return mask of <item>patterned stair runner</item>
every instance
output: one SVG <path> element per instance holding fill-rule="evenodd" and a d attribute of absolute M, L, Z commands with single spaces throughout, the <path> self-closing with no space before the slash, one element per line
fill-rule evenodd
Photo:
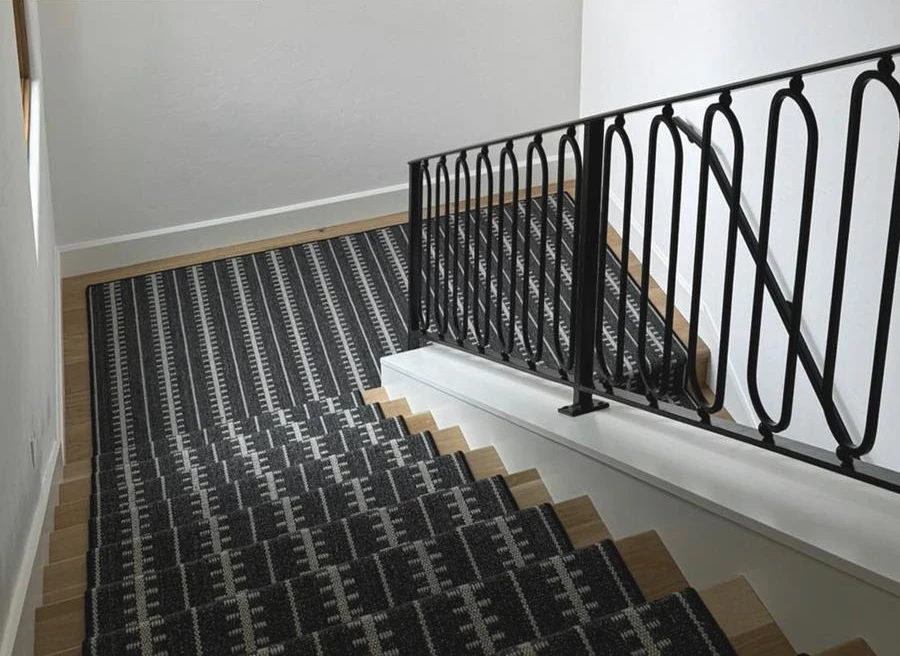
<path fill-rule="evenodd" d="M 486 654 L 514 648 L 526 653 L 587 653 L 592 646 L 629 645 L 628 653 L 733 654 L 732 649 L 694 592 L 649 600 L 626 564 L 626 552 L 606 537 L 600 521 L 576 516 L 567 504 L 553 505 L 538 477 L 507 474 L 493 450 L 469 452 L 462 435 L 366 400 L 361 390 L 378 384 L 378 357 L 397 351 L 405 334 L 403 311 L 406 232 L 394 228 L 93 286 L 88 291 L 94 440 L 87 534 L 84 652 L 90 654 L 186 654 L 309 653 Z"/>

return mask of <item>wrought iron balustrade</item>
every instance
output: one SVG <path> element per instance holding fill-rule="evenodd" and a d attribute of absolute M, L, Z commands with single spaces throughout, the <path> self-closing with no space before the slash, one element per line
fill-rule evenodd
<path fill-rule="evenodd" d="M 853 383 L 867 387 L 865 425 L 855 438 L 849 416 L 836 399 L 835 385 L 866 87 L 876 82 L 886 90 L 900 119 L 900 86 L 893 72 L 897 46 L 638 105 L 415 159 L 409 163 L 409 348 L 431 341 L 465 350 L 573 388 L 573 404 L 560 410 L 575 415 L 606 406 L 606 398 L 695 425 L 899 492 L 900 473 L 862 459 L 875 447 L 883 398 L 900 240 L 900 138 L 891 179 L 889 213 L 873 218 L 887 224 L 878 308 L 870 323 L 873 348 L 871 376 Z M 822 133 L 805 84 L 851 66 L 865 66 L 849 86 L 842 171 L 833 271 L 827 315 L 816 318 L 828 327 L 821 358 L 805 330 L 809 258 Z M 797 109 L 805 132 L 793 272 L 789 286 L 780 282 L 771 264 L 773 212 L 782 115 L 789 104 Z M 736 294 L 751 299 L 745 384 L 758 425 L 744 426 L 718 417 L 726 403 Z M 704 283 L 710 282 L 705 256 L 714 248 L 723 256 L 722 286 L 711 390 L 706 390 L 697 373 Z M 784 436 L 794 419 L 798 364 L 804 373 L 836 444 L 831 451 Z M 768 109 L 762 171 L 745 169 L 745 134 L 734 97 L 750 91 L 767 95 Z M 684 226 L 683 205 L 688 194 L 697 207 L 692 227 L 691 283 L 686 346 L 675 338 L 677 275 Z M 770 302 L 788 337 L 781 380 L 760 379 L 764 302 Z M 660 244 L 666 247 L 665 305 L 655 309 L 650 301 L 651 263 Z M 646 134 L 646 170 L 637 170 L 631 116 L 653 112 Z M 758 174 L 762 192 L 756 227 L 742 206 L 742 193 L 749 174 Z M 711 246 L 708 242 L 711 195 L 725 203 L 724 242 Z M 659 180 L 663 178 L 672 202 L 666 211 L 668 230 L 661 241 L 654 233 Z M 716 123 L 728 128 L 732 162 L 726 169 L 713 144 Z M 736 290 L 736 265 L 740 253 L 748 255 L 754 268 L 753 283 Z M 609 241 L 613 184 L 621 185 L 619 240 Z M 678 115 L 681 108 L 704 103 L 702 127 L 699 131 Z M 632 218 L 633 194 L 643 192 L 642 234 L 636 237 Z M 690 156 L 699 151 L 696 194 L 684 184 Z M 763 390 L 781 388 L 779 412 L 765 405 Z M 667 169 L 661 172 L 659 154 L 662 141 L 669 142 Z M 687 360 L 673 369 L 676 351 L 685 347 Z M 710 193 L 710 174 L 721 196 Z"/>

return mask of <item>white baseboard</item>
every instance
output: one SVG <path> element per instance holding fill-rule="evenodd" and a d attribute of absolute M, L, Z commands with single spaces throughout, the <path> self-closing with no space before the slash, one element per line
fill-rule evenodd
<path fill-rule="evenodd" d="M 395 185 L 230 216 L 158 229 L 59 246 L 62 276 L 67 277 L 222 247 L 277 237 L 402 212 L 408 208 L 408 183 Z M 547 160 L 551 180 L 555 179 L 557 155 L 550 155 Z M 566 179 L 573 175 L 573 160 L 570 155 L 566 160 Z M 519 163 L 520 180 L 524 182 L 526 165 L 524 161 Z M 451 171 L 451 190 L 454 178 Z"/>
<path fill-rule="evenodd" d="M 281 236 L 400 212 L 407 208 L 407 184 L 402 184 L 247 213 L 159 229 L 59 246 L 62 276 L 67 277 L 227 246 Z"/>
<path fill-rule="evenodd" d="M 61 438 L 55 442 L 42 474 L 41 489 L 28 534 L 13 592 L 9 614 L 5 620 L 0 640 L 0 656 L 11 656 L 18 645 L 29 644 L 33 641 L 33 636 L 19 636 L 21 626 L 25 630 L 32 630 L 34 609 L 40 604 L 40 597 L 34 599 L 32 593 L 36 587 L 31 585 L 36 571 L 38 582 L 42 580 L 43 559 L 39 558 L 45 541 L 49 545 L 49 537 L 52 524 L 48 524 L 48 513 L 52 514 L 52 510 L 55 505 L 56 484 L 61 474 L 63 462 L 60 456 Z"/>

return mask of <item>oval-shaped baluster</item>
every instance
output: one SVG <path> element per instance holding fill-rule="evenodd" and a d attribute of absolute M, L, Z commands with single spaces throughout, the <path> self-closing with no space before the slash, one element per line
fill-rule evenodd
<path fill-rule="evenodd" d="M 516 283 L 517 277 L 518 242 L 519 182 L 518 166 L 514 151 L 514 145 L 512 141 L 508 141 L 501 152 L 500 161 L 500 211 L 499 224 L 501 233 L 499 239 L 502 244 L 502 227 L 505 220 L 505 214 L 506 204 L 504 195 L 506 167 L 509 166 L 512 179 L 511 201 L 508 205 L 511 209 L 511 246 L 509 274 L 509 306 L 508 329 L 504 349 L 501 354 L 506 361 L 516 348 L 516 336 L 515 332 L 518 288 Z M 498 295 L 498 326 L 502 318 L 502 297 Z M 502 257 L 498 262 L 498 279 L 502 274 L 499 267 L 502 267 Z"/>
<path fill-rule="evenodd" d="M 466 151 L 461 151 L 455 163 L 453 242 L 453 268 L 452 287 L 453 325 L 457 343 L 462 345 L 467 337 L 469 324 L 468 312 L 469 302 L 468 286 L 470 259 L 469 251 L 471 200 L 470 175 Z M 461 181 L 463 186 L 465 195 L 462 218 L 460 215 L 461 201 Z M 462 259 L 460 256 L 461 247 L 463 251 Z M 459 278 L 462 270 L 462 282 Z M 463 236 L 459 235 L 462 227 Z M 462 317 L 459 316 L 462 309 Z"/>
<path fill-rule="evenodd" d="M 528 145 L 526 153 L 526 192 L 524 217 L 523 252 L 524 257 L 522 299 L 522 327 L 523 345 L 526 362 L 530 368 L 535 369 L 543 354 L 544 312 L 547 246 L 546 242 L 548 187 L 548 171 L 546 155 L 542 143 L 542 134 L 537 134 Z M 537 256 L 539 273 L 536 317 L 532 317 L 530 312 L 531 298 L 531 262 L 534 255 L 532 247 L 532 219 L 534 208 L 533 188 L 534 158 L 536 153 L 541 166 L 540 233 Z M 533 347 L 531 339 L 531 323 L 535 323 L 536 338 Z"/>
<path fill-rule="evenodd" d="M 436 251 L 438 256 L 435 260 L 435 281 L 439 286 L 440 303 L 436 303 L 435 312 L 437 327 L 437 332 L 440 339 L 445 339 L 449 324 L 449 297 L 450 259 L 449 255 L 450 235 L 450 211 L 451 207 L 449 175 L 446 164 L 446 156 L 441 156 L 436 167 L 436 179 L 435 228 L 439 237 L 436 241 Z M 441 179 L 443 179 L 443 187 L 445 202 L 444 213 L 441 215 Z M 443 241 L 443 252 L 441 252 L 441 241 Z"/>
<path fill-rule="evenodd" d="M 624 363 L 627 291 L 628 279 L 628 262 L 631 225 L 631 204 L 633 184 L 633 152 L 629 138 L 624 128 L 625 120 L 623 115 L 619 115 L 606 131 L 604 149 L 603 180 L 601 203 L 601 243 L 598 291 L 597 357 L 607 378 L 607 384 L 613 386 L 624 383 Z M 616 137 L 621 142 L 625 158 L 625 172 L 623 201 L 622 244 L 622 251 L 619 255 L 620 263 L 617 316 L 615 335 L 615 342 L 612 346 L 613 356 L 613 369 L 607 365 L 606 350 L 602 336 L 606 331 L 604 326 L 607 271 L 610 187 L 612 146 Z"/>
<path fill-rule="evenodd" d="M 493 192 L 493 171 L 489 156 L 489 148 L 485 145 L 477 155 L 476 163 L 475 186 L 476 184 L 474 219 L 476 223 L 474 251 L 474 282 L 473 327 L 476 335 L 478 349 L 482 354 L 490 343 L 491 303 L 492 287 L 492 256 Z M 485 239 L 484 314 L 484 326 L 479 325 L 479 291 L 482 239 Z M 487 178 L 487 196 L 486 221 L 482 216 L 482 186 L 481 181 L 483 176 Z M 483 238 L 483 223 L 486 229 L 486 236 Z"/>
<path fill-rule="evenodd" d="M 861 456 L 871 451 L 876 441 L 883 387 L 884 371 L 883 364 L 887 353 L 900 242 L 900 142 L 895 168 L 886 252 L 876 331 L 872 370 L 864 431 L 859 443 L 855 443 L 846 428 L 839 430 L 842 425 L 834 400 L 834 383 L 851 221 L 858 153 L 863 98 L 866 87 L 873 81 L 879 81 L 890 93 L 900 114 L 900 85 L 893 76 L 894 64 L 890 57 L 884 57 L 878 63 L 877 70 L 864 72 L 857 77 L 852 89 L 842 195 L 830 312 L 827 335 L 823 380 L 824 394 L 831 399 L 831 407 L 826 409 L 826 417 L 839 446 L 837 452 L 842 459 Z"/>
<path fill-rule="evenodd" d="M 670 390 L 672 350 L 674 327 L 674 302 L 675 298 L 683 170 L 683 147 L 680 134 L 673 118 L 674 111 L 671 105 L 666 105 L 660 114 L 652 119 L 649 138 L 642 267 L 637 360 L 646 395 L 651 406 L 657 407 L 659 397 Z M 649 288 L 651 270 L 656 164 L 659 128 L 665 126 L 672 140 L 674 156 L 673 167 L 672 202 L 670 217 L 669 253 L 666 307 L 664 316 L 663 357 L 661 371 L 656 381 L 651 374 L 646 356 L 647 329 L 649 306 Z"/>
<path fill-rule="evenodd" d="M 563 235 L 566 228 L 564 224 L 565 167 L 567 150 L 571 150 L 574 164 L 574 207 L 579 209 L 581 200 L 582 168 L 581 150 L 577 140 L 575 127 L 571 126 L 559 139 L 557 174 L 557 197 L 555 223 L 555 244 L 553 310 L 553 343 L 560 376 L 564 379 L 568 379 L 569 372 L 574 368 L 574 351 L 571 330 L 577 299 L 577 287 L 572 280 L 569 301 L 569 321 L 568 350 L 563 348 L 561 336 L 562 318 L 560 312 L 562 291 Z M 579 222 L 576 215 L 574 222 L 573 235 L 573 255 L 571 271 L 577 271 L 577 248 L 579 237 Z"/>
<path fill-rule="evenodd" d="M 422 167 L 426 196 L 425 205 L 426 211 L 424 231 L 423 230 L 425 244 L 424 251 L 423 271 L 424 281 L 422 299 L 424 307 L 422 318 L 420 324 L 423 334 L 431 331 L 432 286 L 433 280 L 431 268 L 432 264 L 433 232 L 432 209 L 432 181 L 429 160 L 424 160 Z"/>
<path fill-rule="evenodd" d="M 717 102 L 709 106 L 705 112 L 701 148 L 700 176 L 693 274 L 691 313 L 689 332 L 687 376 L 689 384 L 688 389 L 702 420 L 709 421 L 710 416 L 724 407 L 729 350 L 738 223 L 740 209 L 742 173 L 744 149 L 742 132 L 737 118 L 731 109 L 731 94 L 726 91 L 721 94 Z M 724 284 L 720 325 L 720 342 L 716 375 L 716 386 L 711 403 L 706 400 L 696 369 L 697 350 L 699 345 L 698 329 L 702 287 L 710 161 L 713 121 L 719 113 L 725 118 L 732 134 L 734 149 L 734 162 L 732 168 L 732 192 L 729 200 L 729 220 L 725 255 L 726 259 L 723 280 Z"/>
<path fill-rule="evenodd" d="M 792 414 L 806 275 L 818 149 L 818 127 L 812 107 L 802 93 L 804 82 L 798 76 L 791 81 L 789 88 L 778 91 L 770 104 L 760 220 L 757 268 L 755 279 L 748 356 L 748 384 L 751 401 L 760 420 L 759 429 L 764 437 L 771 438 L 773 434 L 785 430 L 790 424 Z M 792 300 L 789 305 L 790 323 L 788 330 L 788 344 L 785 363 L 781 411 L 777 421 L 768 413 L 762 400 L 758 380 L 758 369 L 766 270 L 768 254 L 780 118 L 783 105 L 786 99 L 791 99 L 801 112 L 806 126 L 807 138 L 797 251 Z"/>

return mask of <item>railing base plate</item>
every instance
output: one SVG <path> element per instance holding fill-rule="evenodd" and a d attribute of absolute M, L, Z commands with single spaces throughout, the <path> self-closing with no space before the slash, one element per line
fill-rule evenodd
<path fill-rule="evenodd" d="M 595 411 L 605 409 L 609 407 L 609 403 L 605 401 L 594 399 L 592 399 L 589 404 L 573 404 L 561 407 L 558 411 L 562 414 L 574 417 L 589 413 Z"/>

